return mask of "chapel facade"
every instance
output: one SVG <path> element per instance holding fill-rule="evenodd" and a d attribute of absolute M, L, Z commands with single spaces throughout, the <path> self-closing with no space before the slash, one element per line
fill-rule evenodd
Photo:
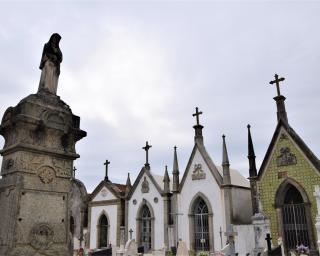
<path fill-rule="evenodd" d="M 319 217 L 317 202 L 320 196 L 316 193 L 320 184 L 320 164 L 318 159 L 292 127 L 289 123 L 285 106 L 285 97 L 280 93 L 279 84 L 285 78 L 280 78 L 275 74 L 275 80 L 270 82 L 270 84 L 276 83 L 277 89 L 277 95 L 274 99 L 277 106 L 277 125 L 271 141 L 258 172 L 256 168 L 255 157 L 251 135 L 249 126 L 249 151 L 248 155 L 250 166 L 249 170 L 252 193 L 252 197 L 253 213 L 257 215 L 261 214 L 269 220 L 270 230 L 273 246 L 277 246 L 279 241 L 284 249 L 284 253 L 289 254 L 290 250 L 295 250 L 301 245 L 310 249 L 310 255 L 318 255 L 317 235 L 319 237 L 319 228 L 317 233 L 316 222 Z"/>
<path fill-rule="evenodd" d="M 189 251 L 199 252 L 203 251 L 212 252 L 219 251 L 225 247 L 228 238 L 225 232 L 230 231 L 237 233 L 235 246 L 235 250 L 242 255 L 250 252 L 254 245 L 254 239 L 253 230 L 250 225 L 252 212 L 251 203 L 251 193 L 249 181 L 236 170 L 230 168 L 225 138 L 223 135 L 222 144 L 223 154 L 221 167 L 215 165 L 205 147 L 202 132 L 203 127 L 199 122 L 198 116 L 202 113 L 196 110 L 197 124 L 193 127 L 195 131 L 194 146 L 184 172 L 180 175 L 177 152 L 178 148 L 174 147 L 172 175 L 169 175 L 168 166 L 164 167 L 164 175 L 157 175 L 148 160 L 150 146 L 147 142 L 144 148 L 146 152 L 146 160 L 132 186 L 129 174 L 126 184 L 114 184 L 108 179 L 106 170 L 106 177 L 96 188 L 90 197 L 88 211 L 89 220 L 88 225 L 89 241 L 88 248 L 93 249 L 103 248 L 112 245 L 121 246 L 121 232 L 123 232 L 125 241 L 135 239 L 139 247 L 143 246 L 145 252 L 151 252 L 159 250 L 170 250 L 177 245 L 179 241 L 184 241 Z"/>

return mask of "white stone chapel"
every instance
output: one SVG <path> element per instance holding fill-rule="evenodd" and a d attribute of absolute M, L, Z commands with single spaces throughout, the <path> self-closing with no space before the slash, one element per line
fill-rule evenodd
<path fill-rule="evenodd" d="M 235 251 L 242 255 L 250 252 L 254 246 L 254 236 L 251 221 L 252 211 L 250 182 L 236 170 L 230 168 L 225 138 L 223 135 L 223 153 L 222 166 L 217 166 L 212 160 L 205 147 L 202 132 L 203 127 L 199 122 L 200 112 L 196 109 L 197 124 L 193 127 L 195 131 L 194 146 L 184 172 L 180 172 L 178 163 L 177 148 L 174 147 L 173 167 L 171 175 L 166 165 L 163 176 L 157 175 L 158 171 L 153 170 L 148 158 L 150 146 L 147 141 L 145 148 L 146 154 L 146 162 L 132 185 L 129 174 L 126 184 L 116 184 L 109 181 L 107 170 L 109 161 L 106 161 L 106 176 L 91 194 L 88 205 L 88 223 L 87 246 L 91 249 L 103 248 L 111 245 L 119 247 L 121 243 L 121 231 L 125 240 L 134 239 L 141 248 L 143 246 L 144 252 L 151 252 L 171 249 L 177 245 L 179 241 L 184 241 L 189 251 L 197 252 L 201 251 L 212 252 L 220 251 L 226 246 L 228 238 L 228 231 L 235 234 Z"/>

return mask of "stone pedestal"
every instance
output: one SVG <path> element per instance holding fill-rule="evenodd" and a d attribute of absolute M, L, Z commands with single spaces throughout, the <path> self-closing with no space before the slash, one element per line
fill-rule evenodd
<path fill-rule="evenodd" d="M 0 227 L 0 255 L 23 255 L 27 256 L 31 255 L 62 256 L 72 255 L 71 238 L 69 229 L 70 211 L 69 206 L 73 161 L 80 156 L 75 151 L 75 143 L 87 134 L 80 129 L 80 118 L 72 114 L 70 107 L 61 100 L 59 96 L 43 91 L 28 96 L 15 107 L 9 107 L 4 114 L 0 128 L 0 133 L 5 139 L 4 149 L 0 152 L 3 157 L 1 171 L 2 179 L 0 179 L 0 206 L 1 210 Z"/>
<path fill-rule="evenodd" d="M 270 233 L 270 222 L 263 213 L 256 213 L 252 218 L 252 223 L 254 227 L 255 243 L 255 247 L 253 251 L 254 256 L 258 255 L 260 252 L 262 256 L 264 251 L 265 251 L 266 245 L 265 238 L 267 233 Z"/>

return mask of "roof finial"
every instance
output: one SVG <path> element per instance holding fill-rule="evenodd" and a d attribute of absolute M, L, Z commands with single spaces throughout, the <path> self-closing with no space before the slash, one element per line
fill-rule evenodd
<path fill-rule="evenodd" d="M 201 145 L 203 144 L 203 140 L 202 131 L 203 127 L 200 123 L 199 118 L 200 115 L 204 113 L 201 110 L 200 112 L 197 106 L 196 108 L 196 113 L 195 113 L 191 115 L 196 117 L 196 125 L 193 126 L 193 127 L 195 130 L 195 142 L 197 142 L 201 144 Z"/>
<path fill-rule="evenodd" d="M 269 82 L 270 85 L 271 83 L 271 85 L 275 83 L 276 84 L 277 92 L 277 96 L 280 96 L 281 95 L 280 90 L 280 86 L 279 82 L 281 82 L 285 80 L 285 79 L 284 77 L 280 78 L 279 78 L 278 74 L 275 74 L 275 80 Z"/>
<path fill-rule="evenodd" d="M 152 146 L 148 144 L 148 141 L 146 141 L 146 146 L 141 149 L 144 149 L 146 152 L 146 160 L 145 165 L 146 167 L 150 167 L 149 160 L 149 156 L 148 152 L 149 150 Z"/>
<path fill-rule="evenodd" d="M 106 166 L 105 171 L 105 176 L 104 180 L 107 181 L 109 181 L 108 176 L 108 167 L 110 163 L 110 161 L 106 160 L 104 164 Z"/>
<path fill-rule="evenodd" d="M 276 100 L 277 108 L 277 114 L 278 122 L 281 120 L 285 122 L 286 123 L 288 123 L 288 120 L 284 102 L 286 98 L 280 93 L 280 82 L 285 80 L 285 78 L 284 77 L 280 78 L 279 77 L 276 73 L 275 75 L 275 80 L 269 82 L 269 84 L 276 84 L 277 90 L 277 96 L 274 97 L 275 102 Z"/>

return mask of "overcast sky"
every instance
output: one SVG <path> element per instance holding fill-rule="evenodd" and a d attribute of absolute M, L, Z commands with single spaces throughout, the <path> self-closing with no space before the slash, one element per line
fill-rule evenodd
<path fill-rule="evenodd" d="M 251 123 L 255 149 L 259 167 L 276 126 L 275 88 L 269 84 L 275 73 L 285 77 L 281 90 L 285 96 L 289 122 L 316 155 L 320 154 L 319 74 L 320 60 L 320 1 L 269 1 L 203 1 L 166 1 L 92 2 L 60 1 L 43 4 L 29 1 L 9 3 L 0 1 L 0 116 L 10 106 L 14 106 L 24 97 L 37 91 L 40 75 L 39 65 L 43 46 L 55 31 L 62 36 L 60 47 L 64 55 L 57 94 L 72 108 L 73 113 L 81 117 L 81 128 L 89 134 L 76 145 L 77 151 L 82 157 L 74 162 L 78 170 L 76 176 L 84 182 L 90 193 L 104 177 L 104 162 L 107 158 L 111 162 L 109 178 L 115 182 L 125 182 L 127 171 L 131 171 L 132 183 L 146 160 L 142 148 L 147 140 L 153 145 L 150 154 L 151 169 L 158 174 L 163 174 L 165 164 L 172 172 L 173 146 L 177 144 L 180 172 L 184 171 L 193 146 L 195 120 L 192 116 L 197 105 L 203 113 L 200 120 L 204 127 L 204 143 L 215 164 L 221 165 L 222 134 L 226 134 L 231 167 L 239 170 L 243 175 L 248 176 L 246 124 Z M 0 138 L 1 147 L 5 141 Z"/>

